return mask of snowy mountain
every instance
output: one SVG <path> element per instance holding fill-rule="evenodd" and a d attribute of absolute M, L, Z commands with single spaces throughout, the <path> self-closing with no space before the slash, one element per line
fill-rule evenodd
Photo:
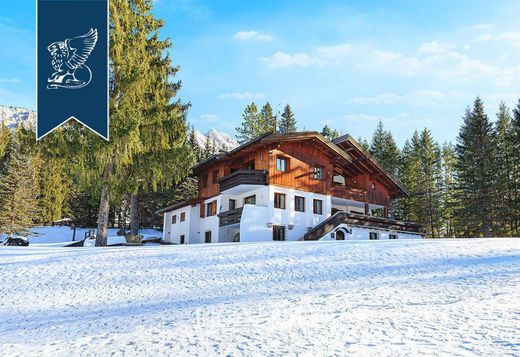
<path fill-rule="evenodd" d="M 0 105 L 0 123 L 4 123 L 8 127 L 11 129 L 14 129 L 20 125 L 24 125 L 34 126 L 36 119 L 36 112 L 25 108 L 9 106 L 4 106 Z"/>
<path fill-rule="evenodd" d="M 199 146 L 203 148 L 206 144 L 207 140 L 209 139 L 211 145 L 214 145 L 217 151 L 222 150 L 227 151 L 235 148 L 239 145 L 236 139 L 230 135 L 224 132 L 219 131 L 215 129 L 210 129 L 206 135 L 205 135 L 198 131 L 195 132 L 196 138 Z"/>
<path fill-rule="evenodd" d="M 0 123 L 4 123 L 9 129 L 14 129 L 20 125 L 27 125 L 34 127 L 36 119 L 36 112 L 25 108 L 10 106 L 4 106 L 0 105 Z M 223 150 L 227 151 L 233 149 L 239 145 L 236 139 L 232 136 L 224 132 L 219 131 L 215 129 L 211 129 L 205 135 L 198 131 L 195 133 L 198 144 L 202 147 L 204 147 L 209 137 L 210 144 L 215 146 L 216 150 Z"/>

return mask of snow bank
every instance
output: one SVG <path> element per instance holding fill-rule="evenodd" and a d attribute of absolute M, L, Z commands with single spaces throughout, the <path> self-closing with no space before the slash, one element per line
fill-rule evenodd
<path fill-rule="evenodd" d="M 50 355 L 55 356 L 88 355 L 171 355 L 175 356 L 351 355 L 373 356 L 386 355 L 480 355 L 495 356 L 520 354 L 520 339 L 518 331 L 520 304 L 520 239 L 478 239 L 472 240 L 365 241 L 349 242 L 288 242 L 170 246 L 63 249 L 40 247 L 24 248 L 0 247 L 0 355 Z"/>

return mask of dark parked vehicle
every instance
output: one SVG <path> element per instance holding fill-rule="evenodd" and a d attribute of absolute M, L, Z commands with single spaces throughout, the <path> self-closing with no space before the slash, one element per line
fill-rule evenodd
<path fill-rule="evenodd" d="M 29 241 L 28 240 L 24 238 L 14 237 L 8 237 L 3 243 L 4 246 L 27 246 L 29 245 Z"/>

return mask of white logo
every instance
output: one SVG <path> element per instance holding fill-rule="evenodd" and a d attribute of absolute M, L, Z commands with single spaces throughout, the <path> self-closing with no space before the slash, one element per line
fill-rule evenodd
<path fill-rule="evenodd" d="M 97 42 L 98 36 L 97 29 L 91 28 L 88 33 L 80 36 L 52 43 L 47 48 L 52 57 L 52 66 L 55 71 L 48 79 L 47 89 L 56 89 L 60 88 L 69 89 L 79 89 L 88 85 L 92 79 L 92 73 L 89 67 L 85 64 L 94 48 Z"/>

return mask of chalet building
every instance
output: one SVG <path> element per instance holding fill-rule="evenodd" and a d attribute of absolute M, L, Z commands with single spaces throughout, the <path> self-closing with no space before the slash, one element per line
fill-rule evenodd
<path fill-rule="evenodd" d="M 409 196 L 407 190 L 372 158 L 348 134 L 331 142 L 316 132 L 300 132 L 285 134 L 267 134 L 252 140 L 231 151 L 215 155 L 194 167 L 193 174 L 197 176 L 199 185 L 197 198 L 172 205 L 157 212 L 164 215 L 163 241 L 180 244 L 196 243 L 304 240 L 398 239 L 423 237 L 421 227 L 417 224 L 390 219 L 388 207 L 392 198 Z"/>

